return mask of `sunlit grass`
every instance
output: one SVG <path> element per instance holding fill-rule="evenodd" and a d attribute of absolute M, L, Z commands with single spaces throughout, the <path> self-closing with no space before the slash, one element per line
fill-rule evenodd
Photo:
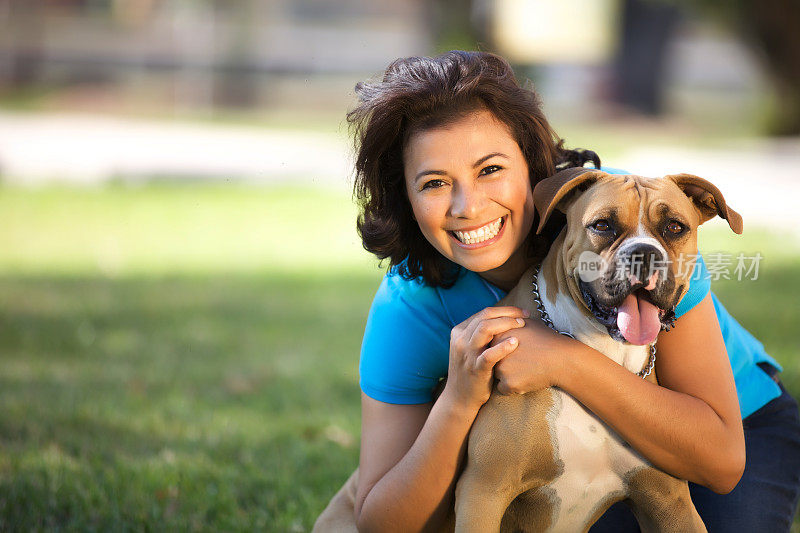
<path fill-rule="evenodd" d="M 348 193 L 302 188 L 262 188 L 242 186 L 153 186 L 138 188 L 114 187 L 94 189 L 70 189 L 50 188 L 35 190 L 6 187 L 0 190 L 0 208 L 4 222 L 0 235 L 0 272 L 54 274 L 95 272 L 112 276 L 143 274 L 231 272 L 316 271 L 369 271 L 376 264 L 362 249 L 355 230 L 356 210 Z"/>

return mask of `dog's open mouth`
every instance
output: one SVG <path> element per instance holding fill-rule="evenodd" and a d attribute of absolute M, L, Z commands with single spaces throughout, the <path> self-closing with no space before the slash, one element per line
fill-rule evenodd
<path fill-rule="evenodd" d="M 668 330 L 674 325 L 675 316 L 674 309 L 668 310 L 661 308 L 652 301 L 651 292 L 640 286 L 631 291 L 627 295 L 621 296 L 617 305 L 605 305 L 592 295 L 589 285 L 581 281 L 579 285 L 584 300 L 597 321 L 606 327 L 609 334 L 615 339 L 637 345 L 643 345 L 653 343 L 661 329 Z"/>

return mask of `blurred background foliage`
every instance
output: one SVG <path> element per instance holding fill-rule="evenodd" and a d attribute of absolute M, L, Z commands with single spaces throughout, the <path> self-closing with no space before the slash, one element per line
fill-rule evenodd
<path fill-rule="evenodd" d="M 798 119 L 796 1 L 566 0 L 559 2 L 512 0 L 342 0 L 0 0 L 0 347 L 0 530 L 191 529 L 305 531 L 357 463 L 359 431 L 358 351 L 368 308 L 383 271 L 361 247 L 354 226 L 356 210 L 350 195 L 350 143 L 344 121 L 356 81 L 379 74 L 392 59 L 459 48 L 496 51 L 512 61 L 520 78 L 533 80 L 552 123 L 569 145 L 595 149 L 607 164 L 647 175 L 692 171 L 715 182 L 745 219 L 745 235 L 735 237 L 724 224 L 711 222 L 701 229 L 701 251 L 764 256 L 757 281 L 719 280 L 713 288 L 735 317 L 759 338 L 784 367 L 783 380 L 796 397 L 800 392 L 797 289 L 800 271 Z"/>

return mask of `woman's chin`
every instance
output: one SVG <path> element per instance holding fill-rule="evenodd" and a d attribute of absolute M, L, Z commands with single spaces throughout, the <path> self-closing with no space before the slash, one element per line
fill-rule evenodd
<path fill-rule="evenodd" d="M 478 273 L 483 273 L 497 269 L 503 266 L 507 260 L 507 257 L 505 256 L 499 258 L 493 254 L 487 254 L 487 257 L 482 257 L 468 256 L 465 254 L 455 254 L 454 261 L 468 270 Z"/>

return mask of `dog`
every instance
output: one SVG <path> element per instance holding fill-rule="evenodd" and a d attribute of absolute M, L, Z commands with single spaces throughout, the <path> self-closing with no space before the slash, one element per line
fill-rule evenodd
<path fill-rule="evenodd" d="M 534 189 L 534 202 L 540 215 L 538 234 L 556 209 L 565 213 L 567 222 L 539 267 L 529 268 L 515 288 L 498 304 L 531 309 L 532 283 L 537 283 L 542 306 L 555 328 L 600 351 L 635 374 L 653 363 L 650 348 L 660 330 L 671 328 L 676 305 L 689 288 L 690 269 L 680 268 L 679 255 L 697 253 L 697 226 L 715 216 L 722 216 L 736 234 L 742 232 L 742 221 L 715 186 L 698 176 L 682 174 L 653 179 L 630 175 L 612 175 L 586 168 L 571 168 L 539 182 Z M 469 437 L 467 461 L 456 488 L 456 531 L 471 532 L 510 531 L 586 531 L 615 501 L 628 500 L 643 531 L 674 532 L 707 531 L 691 500 L 687 483 L 655 468 L 581 404 L 560 389 L 550 388 L 521 395 L 501 395 L 495 390 L 477 416 Z M 578 272 L 587 253 L 599 261 L 599 272 Z"/>

